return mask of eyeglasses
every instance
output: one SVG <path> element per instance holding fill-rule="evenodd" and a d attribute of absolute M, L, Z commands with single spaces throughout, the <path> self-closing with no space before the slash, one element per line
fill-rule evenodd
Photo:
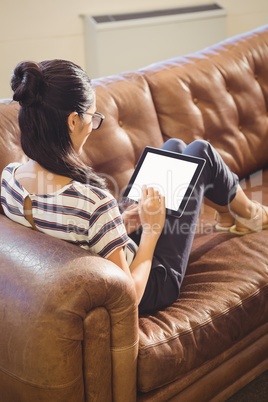
<path fill-rule="evenodd" d="M 92 129 L 96 130 L 97 129 L 100 127 L 105 117 L 105 116 L 100 113 L 96 112 L 94 114 L 86 112 L 82 113 L 85 114 L 92 116 Z"/>

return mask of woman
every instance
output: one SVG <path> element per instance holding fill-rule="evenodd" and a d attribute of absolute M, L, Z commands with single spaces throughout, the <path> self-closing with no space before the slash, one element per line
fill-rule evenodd
<path fill-rule="evenodd" d="M 21 63 L 15 68 L 11 83 L 14 94 L 13 99 L 20 102 L 19 121 L 21 132 L 21 142 L 23 150 L 30 159 L 25 165 L 14 163 L 7 166 L 2 173 L 1 201 L 6 215 L 19 223 L 93 251 L 118 265 L 133 281 L 141 313 L 154 311 L 169 305 L 177 299 L 185 272 L 197 222 L 203 195 L 216 205 L 218 228 L 231 230 L 236 233 L 243 234 L 268 227 L 268 208 L 250 201 L 239 186 L 237 176 L 231 172 L 211 145 L 204 141 L 196 141 L 187 146 L 180 140 L 170 140 L 164 144 L 163 148 L 205 158 L 207 162 L 186 210 L 182 217 L 178 219 L 165 215 L 165 198 L 154 189 L 144 187 L 138 207 L 132 205 L 121 215 L 115 200 L 105 187 L 105 183 L 92 169 L 81 162 L 79 156 L 85 142 L 93 129 L 98 129 L 105 117 L 96 111 L 95 95 L 89 79 L 83 70 L 71 62 L 60 60 L 52 60 L 39 63 L 25 62 Z M 136 230 L 140 225 L 143 230 L 133 231 L 133 222 Z M 234 222 L 234 214 L 238 215 Z"/>

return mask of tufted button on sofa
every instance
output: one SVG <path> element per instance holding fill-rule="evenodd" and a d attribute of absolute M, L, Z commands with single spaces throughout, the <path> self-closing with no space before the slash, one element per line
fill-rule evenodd
<path fill-rule="evenodd" d="M 126 275 L 112 263 L 77 247 L 16 224 L 0 213 L 0 312 L 1 320 L 0 343 L 0 400 L 4 402 L 63 402 L 89 402 L 180 401 L 186 402 L 207 401 L 223 401 L 268 368 L 268 230 L 240 237 L 227 233 L 215 232 L 214 211 L 204 203 L 202 209 L 180 297 L 174 304 L 164 310 L 139 317 L 134 291 Z M 225 161 L 241 180 L 241 185 L 250 197 L 268 205 L 268 25 L 235 37 L 194 54 L 161 62 L 143 69 L 93 81 L 97 97 L 97 110 L 107 116 L 102 127 L 91 135 L 85 145 L 81 158 L 107 179 L 110 189 L 119 201 L 145 145 L 160 147 L 169 137 L 182 138 L 187 144 L 196 139 L 206 139 L 219 151 Z M 0 104 L 0 171 L 11 161 L 25 162 L 27 158 L 21 150 L 17 103 L 4 100 Z"/>

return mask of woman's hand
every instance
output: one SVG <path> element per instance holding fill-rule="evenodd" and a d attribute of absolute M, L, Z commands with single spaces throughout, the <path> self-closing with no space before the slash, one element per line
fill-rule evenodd
<path fill-rule="evenodd" d="M 138 204 L 132 204 L 128 206 L 122 214 L 127 233 L 129 234 L 139 229 L 141 225 L 140 217 L 139 212 L 139 208 Z"/>
<path fill-rule="evenodd" d="M 165 201 L 164 196 L 159 195 L 158 191 L 151 188 L 143 187 L 142 192 L 142 196 L 139 201 L 138 208 L 140 220 L 139 221 L 143 228 L 139 247 L 135 257 L 130 266 L 128 267 L 122 246 L 114 251 L 108 258 L 111 261 L 117 265 L 133 279 L 137 297 L 138 304 L 143 296 L 150 272 L 153 256 L 156 244 L 164 226 L 166 214 Z M 127 208 L 123 214 L 124 219 L 136 216 L 137 212 L 137 205 L 132 206 Z M 126 211 L 129 215 L 125 215 Z M 124 223 L 128 226 L 127 222 Z"/>
<path fill-rule="evenodd" d="M 143 228 L 143 235 L 151 235 L 159 237 L 161 233 L 164 226 L 166 215 L 165 200 L 164 196 L 160 195 L 158 191 L 151 187 L 147 188 L 145 185 L 142 190 L 142 196 L 139 202 L 139 209 L 141 224 Z"/>

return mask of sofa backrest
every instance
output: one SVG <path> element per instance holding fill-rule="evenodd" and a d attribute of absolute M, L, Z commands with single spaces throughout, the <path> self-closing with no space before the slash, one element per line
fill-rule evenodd
<path fill-rule="evenodd" d="M 97 110 L 105 115 L 105 119 L 100 129 L 94 132 L 92 132 L 85 145 L 82 157 L 86 163 L 92 166 L 99 172 L 103 173 L 110 185 L 111 190 L 117 198 L 119 198 L 133 171 L 139 157 L 142 151 L 146 145 L 157 147 L 161 147 L 164 141 L 162 135 L 159 125 L 158 119 L 151 95 L 149 86 L 142 73 L 138 72 L 132 72 L 120 75 L 93 81 L 96 92 Z"/>
<path fill-rule="evenodd" d="M 145 145 L 160 146 L 170 137 L 182 138 L 187 144 L 196 139 L 205 139 L 212 143 L 232 170 L 242 178 L 268 165 L 268 50 L 268 25 L 233 38 L 194 54 L 157 63 L 139 71 L 93 81 L 95 86 L 97 98 L 97 109 L 106 116 L 105 122 L 99 131 L 90 136 L 84 149 L 83 159 L 110 178 L 111 187 L 116 196 L 120 195 L 130 176 Z"/>
<path fill-rule="evenodd" d="M 9 98 L 4 100 L 0 100 L 0 175 L 1 175 L 3 168 L 12 162 L 16 162 L 25 163 L 28 159 L 23 152 L 21 148 L 20 139 L 20 132 L 18 124 L 18 112 L 19 106 L 17 102 L 12 102 Z M 0 213 L 4 212 L 0 203 Z"/>
<path fill-rule="evenodd" d="M 93 81 L 97 98 L 97 110 L 106 116 L 103 124 L 99 130 L 93 132 L 88 139 L 81 158 L 107 178 L 112 192 L 119 198 L 132 173 L 142 151 L 146 145 L 159 147 L 170 137 L 182 138 L 187 144 L 196 139 L 206 139 L 216 147 L 232 170 L 242 178 L 268 165 L 268 50 L 268 25 L 258 29 L 230 39 L 195 54 L 160 62 L 139 71 L 126 73 Z M 23 162 L 27 160 L 20 147 L 20 136 L 17 119 L 18 105 L 14 103 L 0 103 L 0 172 L 11 161 Z"/>
<path fill-rule="evenodd" d="M 181 138 L 187 143 L 200 138 L 207 140 L 218 150 L 230 168 L 242 178 L 268 165 L 268 24 L 258 29 L 227 40 L 193 55 L 183 58 L 177 58 L 150 66 L 144 70 L 145 77 L 149 85 L 164 139 L 171 137 Z"/>

